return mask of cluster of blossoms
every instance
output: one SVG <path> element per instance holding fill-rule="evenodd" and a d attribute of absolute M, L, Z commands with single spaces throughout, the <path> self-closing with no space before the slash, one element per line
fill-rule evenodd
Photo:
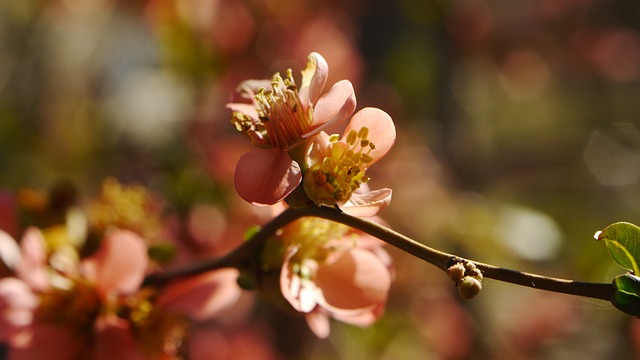
<path fill-rule="evenodd" d="M 290 69 L 283 78 L 278 72 L 269 80 L 249 80 L 240 84 L 227 105 L 233 112 L 231 121 L 239 131 L 245 134 L 256 148 L 243 155 L 238 161 L 234 178 L 237 191 L 244 200 L 259 205 L 280 204 L 283 200 L 291 206 L 297 206 L 302 202 L 338 207 L 350 215 L 372 217 L 391 201 L 391 189 L 369 190 L 367 169 L 386 154 L 394 143 L 396 135 L 393 121 L 388 114 L 378 108 L 364 108 L 355 113 L 356 99 L 352 84 L 347 80 L 339 81 L 324 93 L 329 67 L 321 54 L 311 53 L 302 75 L 301 86 L 297 86 Z M 316 218 L 302 218 L 286 226 L 277 236 L 276 242 L 281 248 L 280 288 L 285 298 L 294 309 L 304 314 L 311 329 L 319 337 L 329 336 L 329 317 L 352 324 L 364 326 L 372 324 L 383 312 L 391 282 L 392 273 L 390 259 L 378 240 L 338 223 Z M 345 128 L 343 135 L 326 133 L 333 128 Z"/>
<path fill-rule="evenodd" d="M 150 257 L 154 245 L 149 242 L 154 236 L 158 242 L 163 232 L 159 227 L 157 203 L 140 187 L 123 187 L 111 178 L 104 183 L 101 195 L 86 208 L 69 208 L 64 222 L 40 227 L 30 226 L 24 232 L 19 242 L 6 232 L 0 231 L 0 342 L 8 346 L 8 356 L 12 359 L 116 359 L 177 359 L 187 355 L 187 340 L 193 324 L 210 320 L 237 301 L 242 292 L 235 282 L 238 272 L 234 268 L 207 272 L 189 279 L 173 282 L 162 288 L 143 285 L 145 275 L 159 268 L 161 261 Z"/>

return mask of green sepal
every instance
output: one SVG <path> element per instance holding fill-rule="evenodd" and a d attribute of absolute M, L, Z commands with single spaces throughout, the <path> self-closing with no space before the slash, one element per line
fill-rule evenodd
<path fill-rule="evenodd" d="M 616 277 L 613 282 L 613 285 L 615 289 L 612 297 L 611 302 L 616 308 L 626 313 L 637 317 L 640 316 L 640 277 L 630 274 L 624 274 Z"/>
<path fill-rule="evenodd" d="M 624 268 L 631 271 L 635 274 L 640 274 L 640 227 L 630 223 L 624 222 L 619 222 L 610 225 L 600 232 L 596 233 L 596 240 L 604 240 L 607 248 L 614 261 Z"/>

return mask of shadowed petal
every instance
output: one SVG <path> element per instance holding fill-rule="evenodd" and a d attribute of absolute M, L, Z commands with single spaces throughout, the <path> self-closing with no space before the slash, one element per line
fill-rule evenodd
<path fill-rule="evenodd" d="M 282 200 L 288 195 L 300 184 L 302 176 L 300 166 L 290 158 L 288 154 L 276 148 L 260 149 L 253 150 L 243 155 L 238 161 L 235 173 L 234 180 L 237 192 L 246 201 L 259 205 L 272 205 Z"/>
<path fill-rule="evenodd" d="M 395 142 L 396 136 L 395 126 L 390 116 L 385 112 L 377 108 L 368 107 L 362 109 L 355 114 L 352 118 L 344 133 L 343 139 L 352 129 L 357 131 L 364 127 L 369 128 L 369 141 L 375 145 L 375 149 L 370 154 L 374 160 L 368 164 L 370 166 L 386 154 Z"/>
<path fill-rule="evenodd" d="M 355 92 L 350 81 L 346 80 L 342 80 L 334 84 L 332 88 L 319 99 L 314 108 L 313 113 L 313 118 L 308 132 L 303 137 L 305 138 L 317 133 L 328 129 L 344 121 L 352 114 L 356 107 L 356 101 Z"/>
<path fill-rule="evenodd" d="M 202 321 L 209 319 L 218 314 L 228 307 L 236 303 L 242 292 L 236 281 L 239 274 L 238 269 L 219 269 L 221 270 L 212 271 L 184 280 L 180 280 L 169 285 L 165 289 L 157 298 L 156 305 L 180 312 L 193 320 Z"/>
<path fill-rule="evenodd" d="M 110 232 L 106 235 L 98 252 L 83 263 L 83 269 L 87 277 L 93 279 L 99 292 L 104 296 L 109 293 L 116 293 L 125 294 L 135 292 L 139 287 L 144 277 L 148 261 L 147 249 L 142 238 L 133 232 L 126 230 L 118 230 Z"/>
<path fill-rule="evenodd" d="M 379 258 L 372 253 L 362 249 L 354 248 L 341 254 L 335 259 L 319 266 L 316 276 L 315 282 L 322 291 L 325 304 L 323 306 L 333 312 L 343 310 L 367 309 L 386 303 L 388 292 L 391 282 L 391 276 L 387 267 Z"/>

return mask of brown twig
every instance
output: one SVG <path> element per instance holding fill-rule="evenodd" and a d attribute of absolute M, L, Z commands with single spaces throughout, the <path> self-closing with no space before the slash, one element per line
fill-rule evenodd
<path fill-rule="evenodd" d="M 217 259 L 209 260 L 184 267 L 148 275 L 145 280 L 144 285 L 162 285 L 172 280 L 226 267 L 246 269 L 256 265 L 250 262 L 255 260 L 255 254 L 264 244 L 266 240 L 275 235 L 278 230 L 296 219 L 307 216 L 314 216 L 341 223 L 369 234 L 401 250 L 425 261 L 445 271 L 454 259 L 462 259 L 454 255 L 431 248 L 391 229 L 365 219 L 351 216 L 335 208 L 320 206 L 307 206 L 297 209 L 289 208 L 264 226 L 250 239 L 228 255 Z M 482 273 L 484 277 L 532 288 L 573 295 L 600 299 L 609 301 L 615 288 L 609 283 L 600 283 L 582 282 L 528 273 L 499 267 L 467 259 L 467 261 L 473 262 Z"/>

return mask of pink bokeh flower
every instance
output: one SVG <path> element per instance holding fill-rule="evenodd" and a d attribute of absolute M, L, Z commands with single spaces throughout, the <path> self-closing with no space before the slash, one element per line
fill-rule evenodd
<path fill-rule="evenodd" d="M 367 169 L 385 155 L 395 142 L 396 134 L 394 123 L 388 114 L 378 108 L 364 108 L 356 113 L 351 119 L 341 139 L 337 134 L 332 135 L 322 132 L 310 140 L 307 147 L 306 170 L 303 186 L 307 196 L 317 204 L 331 205 L 339 205 L 345 212 L 359 216 L 371 216 L 390 202 L 392 193 L 391 189 L 384 189 L 369 191 L 368 187 L 363 187 L 369 180 L 365 173 Z"/>
<path fill-rule="evenodd" d="M 323 94 L 328 72 L 328 65 L 323 57 L 317 53 L 310 53 L 306 67 L 302 72 L 302 83 L 298 89 L 290 69 L 283 78 L 278 72 L 270 80 L 248 80 L 239 85 L 227 107 L 233 111 L 232 122 L 237 129 L 248 136 L 252 144 L 258 148 L 243 155 L 238 161 L 234 178 L 236 188 L 241 197 L 250 203 L 270 205 L 282 200 L 294 190 L 301 182 L 304 163 L 303 145 L 307 139 L 346 120 L 355 111 L 356 101 L 353 86 L 348 80 L 342 80 L 334 84 L 327 92 Z"/>
<path fill-rule="evenodd" d="M 390 257 L 383 249 L 379 240 L 341 224 L 318 218 L 303 218 L 284 228 L 281 237 L 286 247 L 286 253 L 280 276 L 281 293 L 294 309 L 304 314 L 310 328 L 318 337 L 325 338 L 330 334 L 329 319 L 333 318 L 340 321 L 360 326 L 368 326 L 375 322 L 383 313 L 392 279 L 391 262 Z"/>
<path fill-rule="evenodd" d="M 151 288 L 141 287 L 149 263 L 145 241 L 133 231 L 114 229 L 106 233 L 98 249 L 94 254 L 75 263 L 75 267 L 65 266 L 63 271 L 49 262 L 58 255 L 47 253 L 45 236 L 39 229 L 29 228 L 22 239 L 19 253 L 5 241 L 10 236 L 1 232 L 0 254 L 3 259 L 10 259 L 15 276 L 0 279 L 0 341 L 8 345 L 10 359 L 32 359 L 36 358 L 63 359 L 76 358 L 81 355 L 93 359 L 138 359 L 157 358 L 170 359 L 177 358 L 185 334 L 186 320 L 209 320 L 235 303 L 240 291 L 235 281 L 238 272 L 233 269 L 208 272 L 184 281 L 169 284 L 160 292 Z"/>

